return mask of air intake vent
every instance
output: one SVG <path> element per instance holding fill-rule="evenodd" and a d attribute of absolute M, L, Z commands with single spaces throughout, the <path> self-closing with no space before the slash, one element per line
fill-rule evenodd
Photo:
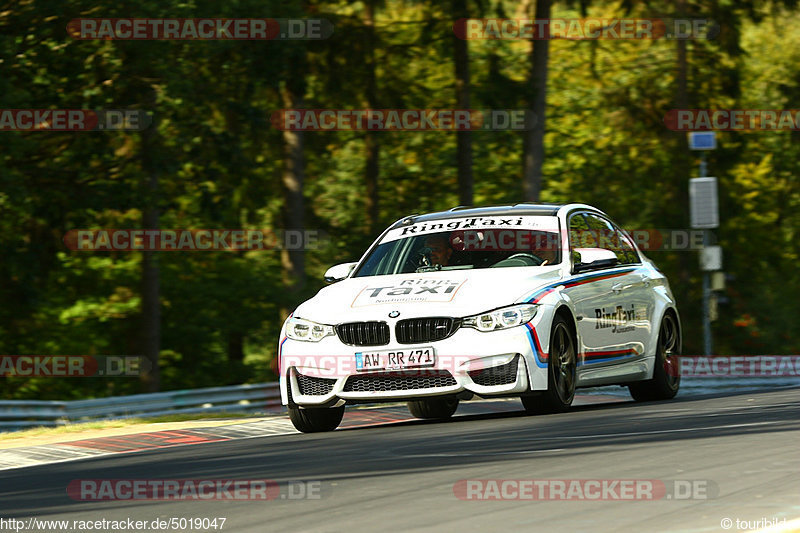
<path fill-rule="evenodd" d="M 340 340 L 344 343 L 349 345 L 364 346 L 372 346 L 385 345 L 389 343 L 390 331 L 387 322 L 369 321 L 371 322 L 356 322 L 340 324 L 335 327 L 336 332 Z"/>
<path fill-rule="evenodd" d="M 433 342 L 445 339 L 453 335 L 460 325 L 459 321 L 449 317 L 428 317 L 424 318 L 417 318 L 398 321 L 395 328 L 397 342 L 404 344 L 413 344 L 418 343 Z"/>
<path fill-rule="evenodd" d="M 516 382 L 519 357 L 517 354 L 512 361 L 503 365 L 482 369 L 470 371 L 468 374 L 476 384 L 484 386 L 494 386 L 510 384 Z"/>
<path fill-rule="evenodd" d="M 307 376 L 297 373 L 297 382 L 300 394 L 320 396 L 329 394 L 332 390 L 335 383 L 336 383 L 336 379 L 328 379 L 311 376 Z"/>
<path fill-rule="evenodd" d="M 446 387 L 458 384 L 448 371 L 420 371 L 409 373 L 412 375 L 404 375 L 400 373 L 366 375 L 362 376 L 353 376 L 348 379 L 344 387 L 344 392 L 398 391 L 402 391 Z"/>

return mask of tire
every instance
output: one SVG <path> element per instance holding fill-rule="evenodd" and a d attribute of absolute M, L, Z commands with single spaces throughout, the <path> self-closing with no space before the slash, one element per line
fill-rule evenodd
<path fill-rule="evenodd" d="M 649 380 L 629 384 L 629 391 L 635 401 L 654 401 L 671 399 L 677 394 L 680 384 L 680 335 L 675 316 L 668 312 L 662 320 L 659 332 L 653 378 Z"/>
<path fill-rule="evenodd" d="M 290 419 L 296 429 L 304 433 L 308 433 L 332 431 L 338 427 L 343 417 L 345 408 L 344 406 L 332 408 L 312 408 L 302 409 L 298 407 L 289 406 L 288 409 Z"/>
<path fill-rule="evenodd" d="M 407 402 L 408 409 L 412 416 L 422 419 L 446 419 L 451 417 L 457 410 L 460 401 L 457 398 L 447 397 L 441 398 L 433 398 L 421 400 L 413 400 Z"/>
<path fill-rule="evenodd" d="M 566 412 L 569 408 L 574 399 L 576 379 L 577 355 L 575 346 L 576 342 L 567 322 L 562 316 L 558 315 L 554 318 L 550 338 L 550 354 L 548 360 L 548 389 L 542 392 L 522 396 L 522 402 L 525 409 L 529 414 L 545 414 Z"/>

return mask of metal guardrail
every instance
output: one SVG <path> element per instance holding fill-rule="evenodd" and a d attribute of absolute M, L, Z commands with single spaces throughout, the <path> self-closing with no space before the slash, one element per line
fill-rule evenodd
<path fill-rule="evenodd" d="M 280 408 L 280 390 L 277 382 L 222 387 L 207 388 L 72 401 L 52 401 L 22 400 L 0 401 L 0 430 L 19 429 L 31 427 L 53 427 L 75 422 L 121 418 L 157 416 L 175 414 L 217 413 L 224 412 L 253 412 Z"/>

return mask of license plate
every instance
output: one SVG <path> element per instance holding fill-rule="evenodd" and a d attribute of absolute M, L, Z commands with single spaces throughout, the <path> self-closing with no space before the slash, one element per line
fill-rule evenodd
<path fill-rule="evenodd" d="M 355 354 L 356 371 L 385 370 L 395 370 L 399 369 L 431 367 L 435 365 L 435 352 L 431 346 L 422 348 L 368 352 L 359 352 Z"/>

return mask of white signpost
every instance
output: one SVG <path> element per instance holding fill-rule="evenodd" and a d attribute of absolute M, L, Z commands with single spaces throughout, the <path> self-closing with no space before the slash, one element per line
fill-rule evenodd
<path fill-rule="evenodd" d="M 705 272 L 718 271 L 722 269 L 722 250 L 720 246 L 706 246 L 701 249 L 700 260 L 701 269 Z"/>
<path fill-rule="evenodd" d="M 700 177 L 690 179 L 689 193 L 690 193 L 690 206 L 691 227 L 695 229 L 713 229 L 719 227 L 719 215 L 717 185 L 717 177 Z"/>
<path fill-rule="evenodd" d="M 715 132 L 689 132 L 689 147 L 693 150 L 701 151 L 701 158 L 699 172 L 700 177 L 690 179 L 689 189 L 690 197 L 690 217 L 692 229 L 703 229 L 703 245 L 700 256 L 700 263 L 703 274 L 703 317 L 704 347 L 705 355 L 712 355 L 711 319 L 716 319 L 716 300 L 712 304 L 709 272 L 722 270 L 722 251 L 720 246 L 710 246 L 709 232 L 719 226 L 719 212 L 717 182 L 716 177 L 706 177 L 706 151 L 716 149 L 717 145 Z"/>

